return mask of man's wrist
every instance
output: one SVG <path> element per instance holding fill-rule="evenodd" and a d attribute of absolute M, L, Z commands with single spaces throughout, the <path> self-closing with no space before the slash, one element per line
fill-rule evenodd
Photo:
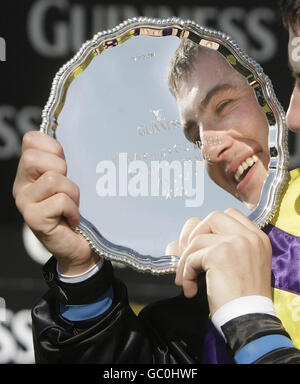
<path fill-rule="evenodd" d="M 235 361 L 239 364 L 247 364 L 258 363 L 263 360 L 267 361 L 269 354 L 276 350 L 291 348 L 296 348 L 292 343 L 289 335 L 278 317 L 263 313 L 250 313 L 233 319 L 222 326 L 222 330 L 224 334 Z"/>
<path fill-rule="evenodd" d="M 67 305 L 81 305 L 91 303 L 99 299 L 112 285 L 114 279 L 112 266 L 110 262 L 104 259 L 102 266 L 93 274 L 89 278 L 75 283 L 65 282 L 59 279 L 57 271 L 57 264 L 56 259 L 52 256 L 43 267 L 43 272 L 44 278 L 49 287 L 52 291 L 59 303 Z"/>
<path fill-rule="evenodd" d="M 231 301 L 225 304 L 217 310 L 211 319 L 214 325 L 218 330 L 225 340 L 225 337 L 222 331 L 221 327 L 225 324 L 237 317 L 249 314 L 256 313 L 261 313 L 276 316 L 275 308 L 271 299 L 264 296 L 255 295 L 251 296 L 244 296 Z"/>
<path fill-rule="evenodd" d="M 59 273 L 66 276 L 77 276 L 83 274 L 95 266 L 101 259 L 98 254 L 97 254 L 90 249 L 89 248 L 89 253 L 88 257 L 84 257 L 84 260 L 79 259 L 77 258 L 73 260 L 71 258 L 71 260 L 64 258 L 59 258 L 54 255 L 58 261 L 57 262 Z"/>
<path fill-rule="evenodd" d="M 59 280 L 65 283 L 70 283 L 70 284 L 74 283 L 78 283 L 88 279 L 98 272 L 101 268 L 103 264 L 104 260 L 104 259 L 99 258 L 97 262 L 84 272 L 76 274 L 68 275 L 70 274 L 65 274 L 61 273 L 59 263 L 57 263 L 56 272 L 57 270 L 57 276 Z"/>

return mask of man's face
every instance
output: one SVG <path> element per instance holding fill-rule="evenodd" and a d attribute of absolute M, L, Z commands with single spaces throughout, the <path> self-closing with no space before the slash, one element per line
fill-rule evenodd
<path fill-rule="evenodd" d="M 234 70 L 221 54 L 207 49 L 207 53 L 201 54 L 195 59 L 193 69 L 187 80 L 181 82 L 177 95 L 177 100 L 181 119 L 184 129 L 185 136 L 192 142 L 201 141 L 203 155 L 206 163 L 206 169 L 211 179 L 224 189 L 245 203 L 251 211 L 258 203 L 263 184 L 268 172 L 269 157 L 268 140 L 268 125 L 266 117 L 258 104 L 253 90 L 244 77 Z"/>
<path fill-rule="evenodd" d="M 296 81 L 294 89 L 291 98 L 289 107 L 287 113 L 287 124 L 290 129 L 295 132 L 300 132 L 300 47 L 300 23 L 295 27 L 295 31 L 290 27 L 289 34 L 289 42 L 288 47 L 289 59 L 289 63 Z"/>

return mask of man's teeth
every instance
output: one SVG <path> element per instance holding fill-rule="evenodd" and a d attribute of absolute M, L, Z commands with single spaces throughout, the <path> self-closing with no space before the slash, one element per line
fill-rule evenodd
<path fill-rule="evenodd" d="M 258 161 L 258 157 L 256 155 L 252 155 L 254 156 L 248 158 L 243 162 L 240 165 L 237 170 L 235 174 L 235 179 L 238 183 L 240 181 L 241 177 L 245 171 L 255 163 Z"/>

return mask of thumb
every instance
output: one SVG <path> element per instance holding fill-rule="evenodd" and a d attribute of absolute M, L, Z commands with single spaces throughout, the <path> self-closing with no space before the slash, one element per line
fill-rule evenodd
<path fill-rule="evenodd" d="M 182 286 L 184 294 L 187 298 L 192 298 L 197 294 L 198 288 L 198 279 L 200 272 L 207 272 L 208 267 L 205 263 L 205 254 L 206 254 L 205 250 L 200 250 L 190 255 L 185 262 L 182 279 Z"/>

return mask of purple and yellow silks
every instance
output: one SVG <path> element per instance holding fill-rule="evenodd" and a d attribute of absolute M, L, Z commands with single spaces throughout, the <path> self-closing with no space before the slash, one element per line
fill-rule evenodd
<path fill-rule="evenodd" d="M 273 219 L 270 224 L 263 228 L 264 232 L 269 236 L 272 246 L 272 278 L 271 283 L 273 291 L 273 300 L 277 316 L 279 317 L 290 336 L 295 346 L 300 349 L 300 169 L 295 169 L 289 173 L 289 180 L 286 190 L 281 199 L 280 205 Z M 204 346 L 204 351 L 202 363 L 207 364 L 223 364 L 234 363 L 233 357 L 231 357 L 223 338 L 209 320 Z"/>
<path fill-rule="evenodd" d="M 272 260 L 272 276 L 273 300 L 277 316 L 279 317 L 290 336 L 295 346 L 300 349 L 300 169 L 295 169 L 289 173 L 290 177 L 287 189 L 283 197 L 279 208 L 276 215 L 269 225 L 263 229 L 268 235 L 272 244 L 273 253 Z"/>

